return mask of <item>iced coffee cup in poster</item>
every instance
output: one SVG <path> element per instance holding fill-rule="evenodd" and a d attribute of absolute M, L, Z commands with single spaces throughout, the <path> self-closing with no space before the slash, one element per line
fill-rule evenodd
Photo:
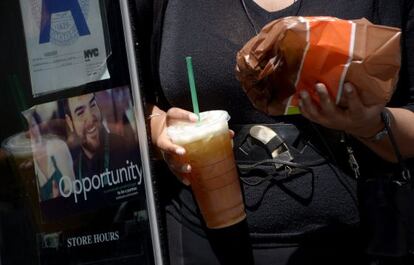
<path fill-rule="evenodd" d="M 144 192 L 142 170 L 132 105 L 128 87 L 120 88 L 85 94 L 35 106 L 24 113 L 29 125 L 29 131 L 32 149 L 38 195 L 41 210 L 44 220 L 52 220 L 70 215 L 95 211 L 101 208 L 138 198 L 140 193 Z"/>

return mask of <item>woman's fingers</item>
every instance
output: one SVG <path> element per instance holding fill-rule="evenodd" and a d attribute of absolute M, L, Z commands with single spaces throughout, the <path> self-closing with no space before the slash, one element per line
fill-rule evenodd
<path fill-rule="evenodd" d="M 354 86 L 350 83 L 345 83 L 344 85 L 344 89 L 345 95 L 349 110 L 352 113 L 359 114 L 366 108 L 361 101 L 361 100 Z"/>
<path fill-rule="evenodd" d="M 165 131 L 161 133 L 157 140 L 157 145 L 160 150 L 166 153 L 169 153 L 179 155 L 184 155 L 185 153 L 185 149 L 182 147 L 173 143 L 169 137 L 168 137 L 166 132 Z"/>
<path fill-rule="evenodd" d="M 165 162 L 167 163 L 171 170 L 177 173 L 181 174 L 186 173 L 190 173 L 191 171 L 191 166 L 188 164 L 182 162 L 173 155 L 169 154 L 165 154 L 164 157 Z"/>
<path fill-rule="evenodd" d="M 310 120 L 314 122 L 329 128 L 338 129 L 343 129 L 345 125 L 344 123 L 345 119 L 345 114 L 343 110 L 338 107 L 330 95 L 326 86 L 320 82 L 315 85 L 315 89 L 319 97 L 319 107 L 315 104 L 307 91 L 302 91 L 300 94 L 301 98 L 299 104 L 300 109 L 303 115 Z"/>
<path fill-rule="evenodd" d="M 300 92 L 300 96 L 299 105 L 301 111 L 304 116 L 313 121 L 317 121 L 318 119 L 319 113 L 308 92 L 304 90 Z"/>
<path fill-rule="evenodd" d="M 181 120 L 185 121 L 196 122 L 198 119 L 197 115 L 189 111 L 179 108 L 170 108 L 167 112 L 167 125 L 176 120 Z"/>
<path fill-rule="evenodd" d="M 229 134 L 231 139 L 233 139 L 235 135 L 235 132 L 233 130 L 229 130 Z"/>
<path fill-rule="evenodd" d="M 319 83 L 315 85 L 315 88 L 317 92 L 320 99 L 320 105 L 321 111 L 325 114 L 330 115 L 328 114 L 332 114 L 336 111 L 335 107 L 336 108 L 335 104 L 332 100 L 325 85 L 321 83 Z"/>
<path fill-rule="evenodd" d="M 383 128 L 383 124 L 381 120 L 381 112 L 384 108 L 386 104 L 380 104 L 365 106 L 361 99 L 360 95 L 353 85 L 349 83 L 344 84 L 345 96 L 349 106 L 348 113 L 349 114 L 348 119 L 351 124 L 347 129 L 347 132 L 356 136 L 367 137 L 372 136 Z"/>
<path fill-rule="evenodd" d="M 173 123 L 177 121 L 183 121 L 194 122 L 198 120 L 198 116 L 193 113 L 183 109 L 177 108 L 170 108 L 166 114 L 166 123 L 163 123 L 160 132 L 157 136 L 155 142 L 156 146 L 164 152 L 170 153 L 174 153 L 179 155 L 183 155 L 186 151 L 181 147 L 173 143 L 167 133 L 167 127 Z"/>
<path fill-rule="evenodd" d="M 347 82 L 344 86 L 344 90 L 341 103 L 345 108 L 337 106 L 331 97 L 325 85 L 321 84 L 316 84 L 315 89 L 318 94 L 320 101 L 319 107 L 315 105 L 310 96 L 305 90 L 300 93 L 300 106 L 303 116 L 314 122 L 326 127 L 338 130 L 342 130 L 355 135 L 369 135 L 368 131 L 375 131 L 380 123 L 380 112 L 383 107 L 382 105 L 377 105 L 368 107 L 364 105 L 357 91 L 353 85 Z"/>
<path fill-rule="evenodd" d="M 163 155 L 164 159 L 172 173 L 184 184 L 188 186 L 190 183 L 186 176 L 187 175 L 191 172 L 191 166 L 188 164 L 184 163 L 181 161 L 179 156 L 172 154 L 164 153 Z"/>
<path fill-rule="evenodd" d="M 189 180 L 186 178 L 181 178 L 180 180 L 184 185 L 189 186 L 191 184 Z"/>

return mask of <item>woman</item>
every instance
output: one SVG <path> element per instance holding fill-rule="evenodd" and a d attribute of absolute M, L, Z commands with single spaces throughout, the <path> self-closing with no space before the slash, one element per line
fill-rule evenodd
<path fill-rule="evenodd" d="M 185 69 L 185 56 L 192 56 L 194 65 L 201 110 L 226 109 L 231 115 L 230 128 L 236 128 L 238 124 L 262 123 L 267 124 L 282 122 L 294 124 L 298 128 L 305 128 L 309 122 L 306 118 L 327 128 L 345 131 L 374 152 L 369 157 L 379 155 L 375 159 L 383 164 L 395 160 L 388 136 L 372 141 L 384 127 L 379 115 L 384 106 L 365 107 L 360 101 L 357 93 L 350 83 L 345 88 L 349 108 L 345 110 L 339 109 L 328 99 L 326 89 L 323 84 L 316 85 L 322 104 L 320 109 L 313 104 L 306 93 L 301 94 L 301 110 L 304 116 L 286 117 L 269 117 L 255 110 L 243 92 L 234 74 L 236 52 L 268 22 L 286 16 L 309 16 L 326 15 L 349 19 L 366 18 L 374 23 L 400 27 L 403 29 L 403 65 L 399 87 L 390 106 L 406 106 L 414 100 L 414 64 L 412 26 L 404 18 L 412 18 L 412 2 L 395 1 L 303 0 L 236 0 L 218 1 L 171 0 L 166 1 L 154 1 L 154 13 L 151 43 L 146 43 L 145 34 L 141 42 L 152 46 L 151 58 L 147 57 L 148 51 L 141 49 L 143 59 L 151 59 L 152 77 L 151 83 L 144 83 L 149 103 L 149 119 L 152 141 L 156 149 L 164 153 L 167 158 L 172 154 L 181 155 L 185 152 L 183 148 L 172 143 L 166 133 L 166 126 L 176 120 L 195 120 L 190 112 L 191 104 Z M 345 177 L 346 185 L 331 172 L 329 176 L 321 175 L 315 181 L 315 188 L 309 200 L 303 202 L 288 193 L 279 185 L 272 185 L 253 187 L 243 185 L 246 204 L 248 226 L 255 264 L 365 264 L 358 228 L 359 220 L 358 208 L 355 198 L 356 179 L 350 173 Z M 206 229 L 201 220 L 189 187 L 177 184 L 173 190 L 170 184 L 166 200 L 167 226 L 171 264 L 251 264 L 250 256 L 246 254 L 243 235 L 244 223 L 221 232 Z M 414 141 L 414 114 L 408 110 L 397 107 L 389 109 L 394 117 L 391 125 L 403 155 L 407 157 L 414 156 L 414 147 L 405 143 Z M 191 171 L 191 165 L 170 164 L 170 169 L 178 175 L 184 171 Z M 299 192 L 305 191 L 309 181 L 298 177 Z M 327 143 L 334 148 L 334 156 L 341 160 L 343 155 L 336 147 L 335 141 Z M 233 246 L 225 240 L 231 236 L 238 236 L 240 245 Z M 163 181 L 173 181 L 169 173 L 160 173 Z M 373 165 L 365 161 L 360 163 L 361 171 Z M 136 0 L 139 11 L 146 4 Z M 353 171 L 345 169 L 342 175 Z M 225 252 L 226 248 L 232 250 L 230 254 Z M 138 15 L 138 20 L 146 17 Z M 402 10 L 408 15 L 402 16 Z"/>

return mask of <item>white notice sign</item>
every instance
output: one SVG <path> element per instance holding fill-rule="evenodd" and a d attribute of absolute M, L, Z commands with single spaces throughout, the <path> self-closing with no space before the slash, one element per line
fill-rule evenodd
<path fill-rule="evenodd" d="M 105 40 L 99 0 L 20 0 L 26 41 L 33 95 L 38 96 L 81 85 L 92 82 L 110 78 L 106 62 L 108 56 Z"/>

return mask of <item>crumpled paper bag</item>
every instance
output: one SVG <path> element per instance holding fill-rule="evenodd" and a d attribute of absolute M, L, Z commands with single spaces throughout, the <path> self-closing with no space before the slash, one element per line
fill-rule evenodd
<path fill-rule="evenodd" d="M 318 104 L 319 99 L 314 88 L 315 83 L 321 82 L 325 84 L 332 99 L 339 103 L 342 95 L 342 90 L 344 82 L 351 82 L 357 89 L 365 105 L 386 104 L 390 99 L 397 83 L 401 60 L 400 47 L 400 29 L 386 26 L 375 25 L 364 19 L 350 21 L 329 17 L 286 17 L 269 23 L 238 52 L 237 57 L 236 76 L 250 100 L 256 108 L 270 115 L 293 114 L 299 113 L 298 104 L 299 92 L 306 89 L 314 101 Z"/>

